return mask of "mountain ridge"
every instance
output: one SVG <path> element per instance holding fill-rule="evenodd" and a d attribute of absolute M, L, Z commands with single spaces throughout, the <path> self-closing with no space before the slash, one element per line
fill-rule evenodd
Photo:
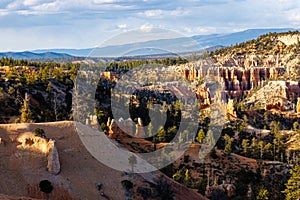
<path fill-rule="evenodd" d="M 111 57 L 134 56 L 145 56 L 161 54 L 176 54 L 180 56 L 188 52 L 200 52 L 208 48 L 218 47 L 222 46 L 224 47 L 232 45 L 256 38 L 261 35 L 272 32 L 285 32 L 297 30 L 293 28 L 268 28 L 266 29 L 248 29 L 243 31 L 224 34 L 197 35 L 184 38 L 162 39 L 119 45 L 110 45 L 102 47 L 75 49 L 70 48 L 54 49 L 42 49 L 20 52 L 0 52 L 0 57 L 11 57 L 14 59 L 38 59 L 59 58 L 82 57 Z M 190 49 L 186 44 L 191 45 Z"/>

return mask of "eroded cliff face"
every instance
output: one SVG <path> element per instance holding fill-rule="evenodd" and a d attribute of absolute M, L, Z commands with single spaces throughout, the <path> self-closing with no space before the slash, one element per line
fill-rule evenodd
<path fill-rule="evenodd" d="M 294 35 L 289 35 L 279 36 L 278 39 L 280 41 L 284 43 L 284 44 L 288 46 L 296 44 L 300 41 L 300 34 L 292 34 Z"/>
<path fill-rule="evenodd" d="M 275 95 L 276 96 L 282 99 L 275 102 L 274 98 L 270 101 L 268 103 L 264 102 L 264 106 L 267 110 L 275 108 L 281 110 L 291 110 L 297 99 L 300 95 L 300 85 L 295 81 L 291 81 L 290 79 L 298 75 L 298 56 L 286 62 L 288 55 L 282 55 L 282 60 L 278 60 L 275 55 L 266 56 L 262 61 L 257 55 L 252 55 L 248 56 L 240 56 L 228 58 L 228 56 L 224 56 L 221 66 L 219 61 L 214 62 L 214 59 L 186 64 L 172 67 L 187 80 L 200 83 L 206 77 L 212 77 L 220 83 L 222 88 L 222 92 L 226 97 L 226 102 L 229 99 L 240 99 L 246 97 L 252 90 L 262 88 L 263 93 L 254 96 L 256 98 L 267 99 Z M 212 100 L 209 88 L 205 85 L 199 85 L 195 91 L 200 102 L 200 106 L 202 109 L 210 106 Z M 286 76 L 287 81 L 278 81 L 280 77 Z M 265 94 L 269 93 L 270 92 L 273 94 L 266 96 Z"/>
<path fill-rule="evenodd" d="M 252 104 L 268 110 L 274 109 L 284 111 L 294 111 L 295 109 L 295 104 L 292 102 L 296 102 L 297 98 L 300 92 L 299 82 L 288 81 L 290 82 L 282 81 L 269 81 L 265 86 L 260 89 L 249 98 L 247 102 L 248 104 Z"/>
<path fill-rule="evenodd" d="M 212 68 L 208 71 L 208 75 L 217 76 L 219 81 L 223 86 L 225 92 L 228 98 L 240 98 L 248 94 L 248 92 L 256 87 L 263 86 L 268 79 L 276 80 L 281 73 L 282 75 L 282 68 L 276 68 L 274 67 L 270 68 L 262 67 L 258 67 L 247 69 L 240 68 L 234 67 L 215 67 L 217 68 Z"/>
<path fill-rule="evenodd" d="M 211 67 L 207 66 L 198 66 L 199 63 L 191 63 L 183 65 L 177 66 L 175 69 L 185 78 L 190 81 L 198 81 L 207 76 L 212 76 L 221 83 L 222 87 L 228 98 L 240 98 L 248 94 L 250 90 L 251 90 L 257 87 L 261 87 L 265 84 L 267 80 L 277 80 L 279 76 L 283 74 L 284 69 L 280 67 L 254 67 L 250 68 L 230 67 L 220 67 L 214 64 L 211 64 Z M 201 102 L 202 106 L 210 106 L 210 96 L 208 88 L 205 86 L 201 86 L 197 88 L 196 93 Z"/>

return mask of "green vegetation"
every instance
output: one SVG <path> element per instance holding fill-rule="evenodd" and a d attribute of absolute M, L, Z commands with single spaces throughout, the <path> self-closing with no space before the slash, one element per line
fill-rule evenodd
<path fill-rule="evenodd" d="M 293 169 L 290 170 L 291 177 L 290 178 L 286 184 L 286 188 L 283 192 L 285 195 L 285 199 L 288 200 L 299 200 L 300 196 L 300 165 L 296 165 Z"/>
<path fill-rule="evenodd" d="M 24 100 L 23 106 L 20 111 L 21 113 L 20 122 L 23 123 L 29 123 L 33 122 L 32 118 L 32 114 L 29 106 L 29 99 L 26 93 Z"/>
<path fill-rule="evenodd" d="M 269 193 L 267 189 L 263 186 L 262 185 L 259 189 L 257 194 L 256 197 L 257 200 L 268 200 L 269 198 L 268 197 Z"/>
<path fill-rule="evenodd" d="M 45 131 L 43 129 L 37 128 L 34 130 L 34 136 L 45 138 L 46 138 Z"/>
<path fill-rule="evenodd" d="M 54 189 L 51 182 L 47 180 L 43 180 L 41 181 L 40 181 L 39 185 L 40 191 L 41 191 L 47 194 L 51 193 L 53 190 Z"/>
<path fill-rule="evenodd" d="M 131 181 L 127 180 L 122 180 L 121 183 L 123 187 L 127 190 L 129 190 L 133 188 L 133 183 Z"/>
<path fill-rule="evenodd" d="M 288 51 L 298 52 L 293 49 L 297 49 L 297 44 L 293 45 L 295 46 L 288 47 L 283 44 L 278 43 L 277 38 L 281 36 L 297 34 L 300 34 L 299 31 L 295 30 L 297 31 L 292 31 L 284 33 L 278 33 L 272 32 L 260 36 L 256 39 L 254 39 L 221 49 L 216 50 L 216 51 L 211 53 L 211 56 L 222 55 L 234 55 L 257 54 L 264 55 L 275 54 Z"/>
<path fill-rule="evenodd" d="M 203 142 L 205 138 L 205 133 L 203 129 L 200 129 L 198 132 L 198 134 L 196 138 L 196 141 L 200 143 L 200 144 L 203 143 Z"/>
<path fill-rule="evenodd" d="M 21 116 L 16 122 L 34 122 L 54 121 L 70 119 L 71 113 L 71 108 L 72 96 L 71 91 L 73 88 L 73 80 L 76 78 L 78 65 L 80 64 L 47 62 L 32 62 L 25 60 L 14 60 L 10 58 L 2 58 L 0 61 L 0 86 L 2 93 L 0 97 L 0 102 L 4 107 L 0 112 L 0 116 L 4 116 L 0 120 L 1 124 L 5 122 L 12 116 Z"/>
<path fill-rule="evenodd" d="M 299 139 L 299 119 L 293 110 L 285 114 L 281 111 L 275 112 L 267 110 L 261 102 L 248 103 L 250 98 L 264 86 L 259 85 L 246 94 L 234 99 L 234 105 L 236 109 L 237 118 L 233 120 L 229 117 L 214 148 L 206 157 L 203 163 L 198 163 L 194 156 L 184 155 L 173 165 L 166 166 L 162 171 L 175 181 L 193 189 L 197 189 L 199 193 L 204 194 L 208 186 L 215 187 L 211 194 L 211 199 L 227 199 L 225 189 L 228 185 L 236 187 L 235 193 L 230 199 L 248 199 L 272 200 L 285 198 L 288 200 L 299 199 L 299 176 L 300 172 L 299 161 L 299 150 L 295 150 L 289 146 L 292 141 Z M 31 62 L 24 60 L 16 61 L 9 58 L 1 58 L 0 63 L 1 69 L 0 92 L 0 105 L 4 108 L 9 107 L 8 112 L 2 112 L 0 117 L 9 112 L 9 116 L 20 116 L 19 122 L 26 122 L 57 121 L 71 118 L 72 93 L 73 85 L 79 65 L 71 63 L 39 62 Z M 179 133 L 178 144 L 183 147 L 191 137 L 188 123 L 181 123 L 181 106 L 176 96 L 168 90 L 157 92 L 150 89 L 134 90 L 134 98 L 130 99 L 129 104 L 130 117 L 136 124 L 141 121 L 144 126 L 149 125 L 146 131 L 146 141 L 147 149 L 140 145 L 138 151 L 147 152 L 160 148 L 172 140 L 177 133 L 180 125 L 187 126 Z M 107 121 L 114 118 L 111 109 L 111 92 L 120 77 L 128 71 L 137 67 L 154 64 L 171 65 L 187 63 L 187 59 L 177 58 L 167 58 L 160 60 L 142 60 L 114 61 L 106 64 L 106 71 L 110 71 L 114 78 L 101 78 L 97 85 L 95 108 L 94 112 L 103 131 L 107 134 L 109 129 Z M 236 55 L 240 60 L 250 55 L 256 55 L 259 67 L 263 65 L 263 59 L 271 55 L 275 56 L 288 55 L 292 59 L 299 57 L 299 43 L 288 46 L 279 41 L 277 37 L 289 34 L 300 34 L 296 31 L 287 33 L 270 33 L 249 41 L 226 48 L 218 50 L 210 55 L 217 60 L 223 56 L 231 58 Z M 203 143 L 215 144 L 214 133 L 209 129 L 210 119 L 201 108 L 199 119 L 198 131 L 194 139 L 193 148 L 205 147 Z M 158 199 L 174 199 L 174 192 L 171 185 L 164 177 L 160 177 L 150 191 L 144 188 L 140 188 L 140 194 Z M 156 134 L 149 115 L 151 104 L 159 104 L 163 109 L 153 110 L 159 113 L 165 112 L 167 116 L 166 122 L 159 129 Z M 133 154 L 127 159 L 133 173 L 137 158 Z M 128 191 L 134 187 L 132 182 L 123 179 L 122 184 Z M 162 153 L 162 163 L 173 155 L 165 149 Z M 199 56 L 194 53 L 189 59 L 208 58 L 208 51 Z M 285 99 L 295 105 L 298 94 L 293 94 Z M 35 136 L 46 137 L 43 129 L 35 129 Z M 281 81 L 289 78 L 286 73 L 280 77 Z M 290 176 L 286 172 L 293 166 Z M 259 76 L 264 76 L 264 72 L 260 72 Z M 7 105 L 14 105 L 15 110 Z M 122 141 L 118 137 L 118 143 Z M 300 66 L 298 62 L 296 67 Z M 2 119 L 3 122 L 8 120 Z"/>

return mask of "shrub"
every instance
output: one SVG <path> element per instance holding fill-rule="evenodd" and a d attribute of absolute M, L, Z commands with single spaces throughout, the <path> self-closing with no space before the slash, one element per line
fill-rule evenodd
<path fill-rule="evenodd" d="M 45 138 L 46 137 L 45 134 L 44 130 L 39 128 L 36 128 L 34 131 L 34 136 Z"/>
<path fill-rule="evenodd" d="M 123 187 L 127 190 L 129 190 L 133 188 L 133 183 L 131 181 L 127 180 L 122 180 L 121 183 Z"/>
<path fill-rule="evenodd" d="M 40 191 L 41 191 L 47 194 L 51 193 L 53 191 L 53 187 L 51 182 L 47 180 L 43 180 L 41 181 L 40 181 L 39 185 Z"/>

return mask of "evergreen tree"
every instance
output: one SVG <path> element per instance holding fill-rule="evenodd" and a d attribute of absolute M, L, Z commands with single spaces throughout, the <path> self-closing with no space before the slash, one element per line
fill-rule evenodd
<path fill-rule="evenodd" d="M 261 186 L 258 191 L 257 195 L 256 196 L 256 200 L 268 200 L 269 198 L 268 197 L 269 193 L 267 189 L 263 186 Z"/>
<path fill-rule="evenodd" d="M 298 130 L 299 124 L 297 121 L 293 123 L 293 130 L 296 131 Z"/>
<path fill-rule="evenodd" d="M 290 178 L 286 184 L 286 188 L 283 192 L 285 195 L 285 199 L 288 200 L 299 200 L 300 198 L 300 165 L 296 165 L 293 169 L 290 170 L 291 177 Z"/>
<path fill-rule="evenodd" d="M 223 139 L 225 140 L 225 146 L 224 151 L 229 154 L 232 152 L 232 144 L 234 140 L 234 138 L 232 138 L 227 134 L 226 133 L 224 137 L 223 135 Z"/>
<path fill-rule="evenodd" d="M 243 139 L 242 142 L 243 151 L 244 155 L 246 155 L 247 156 L 249 152 L 250 147 L 249 140 L 247 139 Z"/>
<path fill-rule="evenodd" d="M 185 174 L 185 179 L 184 177 L 185 185 L 189 185 L 191 181 L 191 177 L 190 173 L 188 169 L 186 169 Z"/>
<path fill-rule="evenodd" d="M 23 106 L 20 111 L 21 113 L 21 117 L 20 121 L 23 123 L 28 123 L 33 122 L 32 118 L 32 114 L 29 106 L 29 98 L 27 94 L 27 92 L 25 95 L 24 102 Z"/>
<path fill-rule="evenodd" d="M 205 138 L 205 134 L 203 130 L 204 129 L 200 129 L 196 138 L 196 139 L 200 144 L 203 143 L 203 142 Z"/>

